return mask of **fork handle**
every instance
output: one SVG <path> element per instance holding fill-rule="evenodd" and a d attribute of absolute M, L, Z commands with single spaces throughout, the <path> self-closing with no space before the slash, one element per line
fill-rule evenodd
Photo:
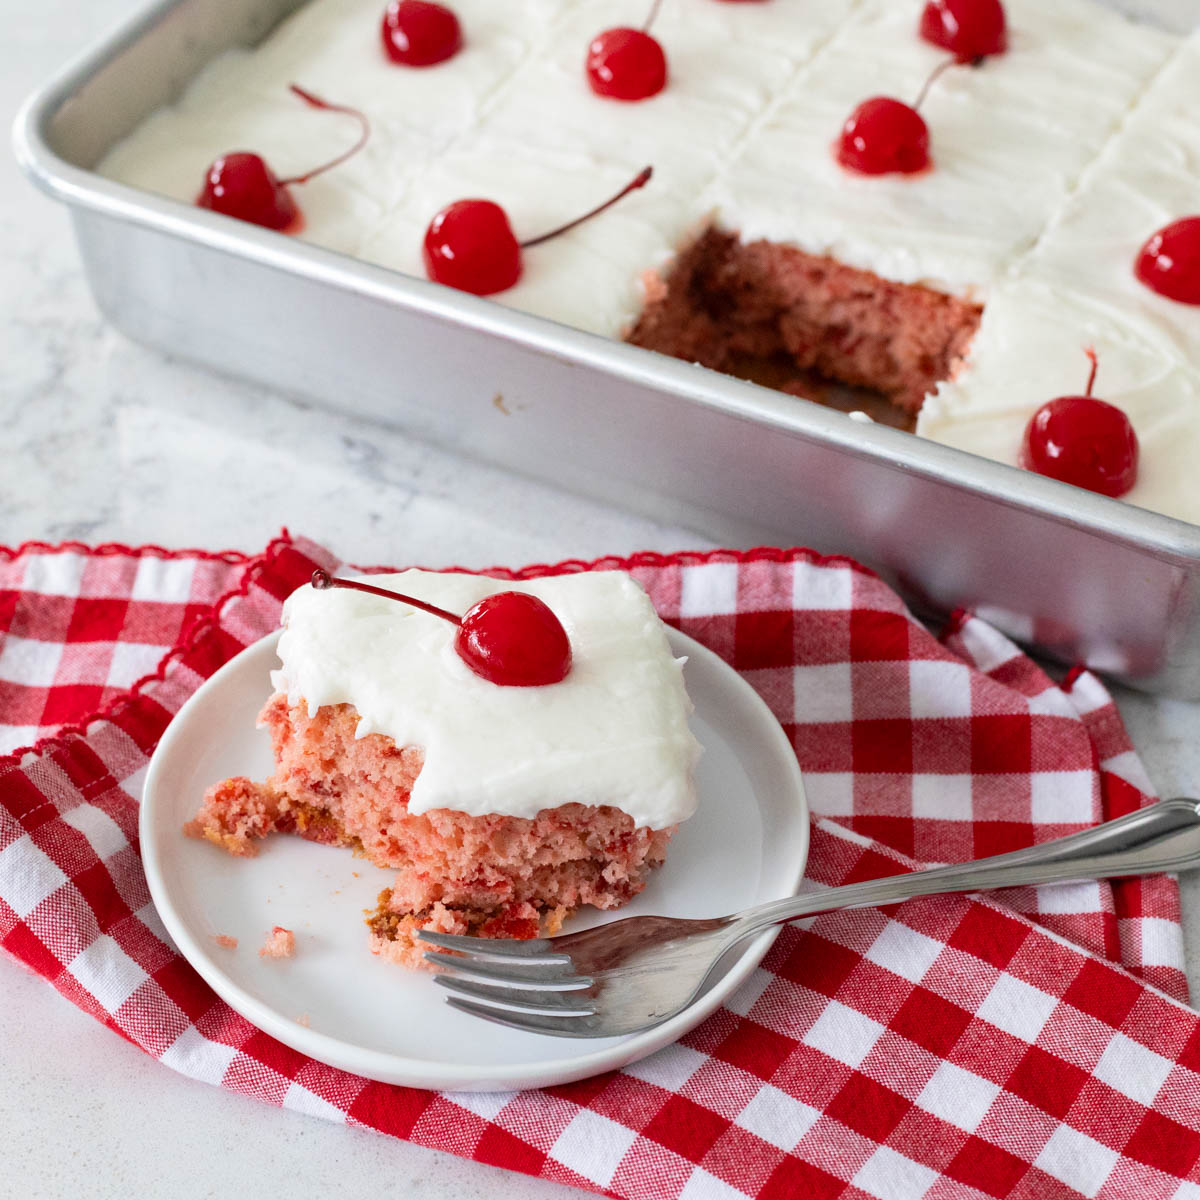
<path fill-rule="evenodd" d="M 1163 801 L 1085 830 L 1027 848 L 974 861 L 861 882 L 763 904 L 738 914 L 729 925 L 735 942 L 769 927 L 795 919 L 841 909 L 893 904 L 916 897 L 947 893 L 983 891 L 1016 886 L 1038 885 L 1175 871 L 1200 865 L 1200 801 L 1180 798 Z"/>

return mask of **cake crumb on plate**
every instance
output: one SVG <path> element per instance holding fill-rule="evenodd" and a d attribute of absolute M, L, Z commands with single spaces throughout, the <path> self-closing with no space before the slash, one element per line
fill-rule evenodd
<path fill-rule="evenodd" d="M 265 942 L 258 952 L 261 957 L 281 958 L 289 958 L 294 956 L 295 950 L 295 936 L 292 930 L 276 925 L 268 935 Z"/>

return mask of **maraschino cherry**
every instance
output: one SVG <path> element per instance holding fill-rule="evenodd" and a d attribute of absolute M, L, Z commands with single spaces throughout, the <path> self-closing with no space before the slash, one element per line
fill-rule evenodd
<path fill-rule="evenodd" d="M 841 133 L 837 153 L 839 164 L 861 174 L 918 173 L 930 165 L 928 126 L 915 108 L 894 98 L 879 96 L 863 101 L 847 120 Z"/>
<path fill-rule="evenodd" d="M 1200 305 L 1200 215 L 1180 219 L 1158 230 L 1142 247 L 1135 264 L 1135 274 L 1140 281 L 1155 292 L 1178 302 L 1191 305 Z"/>
<path fill-rule="evenodd" d="M 618 27 L 607 30 L 596 36 L 589 45 L 585 63 L 586 76 L 592 91 L 601 96 L 628 101 L 636 101 L 648 98 L 662 91 L 667 81 L 667 62 L 663 47 L 648 31 L 657 14 L 662 0 L 655 0 L 649 16 L 641 29 Z"/>
<path fill-rule="evenodd" d="M 522 275 L 522 249 L 533 247 L 564 233 L 604 211 L 631 192 L 644 186 L 652 177 L 652 167 L 646 167 L 639 175 L 615 195 L 582 216 L 537 237 L 518 243 L 504 208 L 492 201 L 480 199 L 467 199 L 454 202 L 439 212 L 428 227 L 424 240 L 423 255 L 428 277 L 437 282 L 479 295 L 490 295 L 514 286 Z"/>
<path fill-rule="evenodd" d="M 912 105 L 887 96 L 873 97 L 861 103 L 854 111 L 843 126 L 836 149 L 837 160 L 843 166 L 858 173 L 871 175 L 892 173 L 913 174 L 931 167 L 928 126 L 918 111 L 934 81 L 953 61 L 948 59 L 932 72 Z"/>
<path fill-rule="evenodd" d="M 282 230 L 293 224 L 299 216 L 299 209 L 284 183 L 279 181 L 261 155 L 249 152 L 234 152 L 217 158 L 208 168 L 203 189 L 195 201 L 198 206 L 275 230 Z"/>
<path fill-rule="evenodd" d="M 1044 404 L 1036 411 L 1026 428 L 1020 462 L 1026 469 L 1112 497 L 1124 496 L 1137 482 L 1139 449 L 1137 436 L 1127 416 L 1118 408 L 1092 396 L 1098 365 L 1095 351 L 1089 348 L 1084 351 L 1092 364 L 1085 394 L 1059 397 Z"/>
<path fill-rule="evenodd" d="M 950 51 L 959 64 L 975 63 L 984 57 L 1003 53 L 1007 48 L 1007 34 L 1005 12 L 1001 0 L 928 0 L 920 18 L 919 35 L 923 40 Z"/>
<path fill-rule="evenodd" d="M 360 136 L 354 145 L 342 154 L 304 174 L 279 180 L 261 156 L 251 152 L 236 152 L 221 156 L 208 167 L 202 190 L 195 202 L 198 206 L 275 230 L 285 230 L 297 221 L 301 212 L 289 191 L 289 186 L 302 184 L 347 160 L 361 149 L 369 136 L 370 130 L 366 116 L 356 109 L 329 103 L 293 83 L 289 89 L 311 107 L 353 116 L 360 123 Z"/>
<path fill-rule="evenodd" d="M 441 63 L 456 54 L 462 45 L 461 26 L 455 13 L 444 5 L 426 0 L 391 0 L 385 11 L 381 26 L 381 35 L 384 51 L 393 62 L 404 66 L 424 67 Z"/>
<path fill-rule="evenodd" d="M 472 606 L 462 617 L 421 600 L 363 582 L 333 577 L 320 567 L 313 572 L 312 586 L 320 590 L 335 587 L 348 588 L 399 601 L 451 622 L 457 627 L 454 645 L 459 656 L 475 674 L 495 684 L 506 686 L 541 686 L 560 682 L 570 671 L 572 655 L 569 639 L 560 621 L 544 602 L 529 593 L 510 591 L 492 594 Z"/>

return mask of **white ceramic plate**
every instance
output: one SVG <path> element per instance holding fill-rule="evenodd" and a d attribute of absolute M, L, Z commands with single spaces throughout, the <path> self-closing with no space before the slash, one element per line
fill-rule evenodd
<path fill-rule="evenodd" d="M 190 698 L 166 731 L 149 766 L 140 820 L 142 854 L 153 902 L 181 953 L 224 1000 L 259 1028 L 315 1059 L 376 1080 L 445 1090 L 490 1091 L 560 1084 L 626 1065 L 674 1041 L 708 1015 L 754 970 L 775 934 L 757 938 L 689 1009 L 649 1031 L 627 1037 L 590 1040 L 563 1039 L 507 1029 L 452 1010 L 426 973 L 392 966 L 369 953 L 363 917 L 392 875 L 347 852 L 284 835 L 268 838 L 255 859 L 239 859 L 181 833 L 210 784 L 234 774 L 263 780 L 273 769 L 269 737 L 254 724 L 269 691 L 277 634 L 251 646 L 223 667 Z M 641 912 L 704 918 L 794 893 L 802 875 L 808 846 L 808 819 L 799 768 L 786 736 L 760 697 L 719 657 L 673 629 L 669 639 L 676 654 L 688 656 L 684 679 L 696 707 L 692 728 L 705 749 L 698 771 L 699 810 L 673 838 L 666 862 L 639 897 L 616 913 L 580 915 L 567 924 L 568 930 Z M 285 960 L 259 958 L 258 949 L 276 923 L 296 932 L 296 956 Z M 217 935 L 237 937 L 237 950 L 218 946 Z"/>

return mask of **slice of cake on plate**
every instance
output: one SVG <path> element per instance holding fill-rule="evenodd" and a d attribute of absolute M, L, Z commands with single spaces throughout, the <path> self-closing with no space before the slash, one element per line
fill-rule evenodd
<path fill-rule="evenodd" d="M 624 572 L 598 571 L 512 582 L 463 573 L 406 572 L 361 580 L 431 606 L 434 612 L 348 586 L 300 588 L 285 603 L 274 692 L 260 716 L 274 744 L 275 772 L 264 784 L 237 777 L 214 785 L 187 831 L 242 856 L 257 853 L 256 840 L 272 832 L 294 832 L 317 842 L 350 847 L 377 865 L 398 872 L 368 920 L 373 951 L 400 962 L 419 962 L 411 937 L 418 928 L 528 938 L 554 929 L 577 907 L 617 908 L 643 889 L 650 870 L 662 863 L 673 831 L 696 808 L 692 771 L 700 749 L 687 725 L 691 706 L 664 628 L 643 590 Z M 564 672 L 553 683 L 501 683 L 493 680 L 543 671 L 555 625 L 565 636 Z M 528 623 L 522 605 L 548 615 L 551 627 Z M 517 597 L 515 621 L 502 596 Z"/>

